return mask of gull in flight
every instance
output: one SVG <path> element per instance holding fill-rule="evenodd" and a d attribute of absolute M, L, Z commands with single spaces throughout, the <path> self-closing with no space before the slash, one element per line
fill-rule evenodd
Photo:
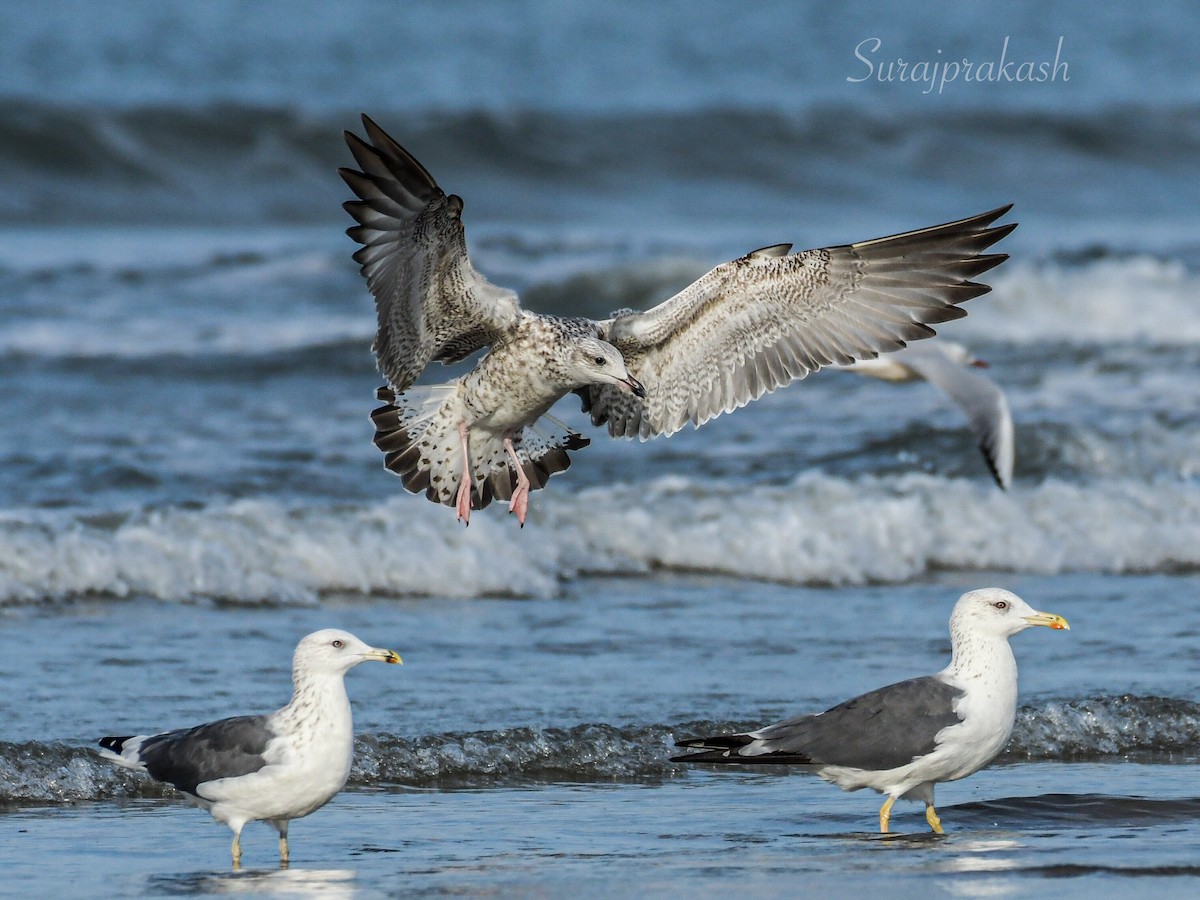
<path fill-rule="evenodd" d="M 374 412 L 375 442 L 408 490 L 454 508 L 462 521 L 495 498 L 504 499 L 523 526 L 530 492 L 570 465 L 569 453 L 590 442 L 548 414 L 553 403 L 576 391 L 595 425 L 607 425 L 609 435 L 647 439 L 708 421 L 823 367 L 873 358 L 935 333 L 929 326 L 966 315 L 958 305 L 991 289 L 972 280 L 1008 257 L 983 252 L 1015 229 L 1015 223 L 991 227 L 1009 206 L 954 222 L 878 239 L 792 253 L 790 244 L 770 245 L 718 266 L 674 296 L 646 311 L 621 310 L 604 320 L 556 317 L 523 310 L 514 292 L 494 285 L 475 269 L 467 253 L 461 197 L 444 192 L 423 165 L 364 114 L 365 140 L 347 131 L 345 138 L 359 168 L 338 170 L 358 198 L 343 205 L 357 223 L 347 233 L 362 246 L 354 255 L 376 301 L 377 331 L 372 348 L 387 385 L 376 394 L 385 404 Z M 489 347 L 471 371 L 448 384 L 413 386 L 430 362 L 454 363 Z"/>
<path fill-rule="evenodd" d="M 895 383 L 923 380 L 941 389 L 965 414 L 978 446 L 998 486 L 1006 491 L 1011 483 L 1015 453 L 1014 425 L 1006 396 L 999 386 L 973 369 L 987 368 L 987 363 L 973 356 L 965 346 L 956 342 L 939 339 L 838 367 L 846 371 Z"/>

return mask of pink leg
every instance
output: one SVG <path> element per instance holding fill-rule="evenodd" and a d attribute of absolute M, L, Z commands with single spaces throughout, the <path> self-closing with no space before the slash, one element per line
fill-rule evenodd
<path fill-rule="evenodd" d="M 463 469 L 456 500 L 457 519 L 463 521 L 465 525 L 469 525 L 471 506 L 471 471 L 468 444 L 468 430 L 465 423 L 459 423 L 459 430 L 463 459 Z"/>
<path fill-rule="evenodd" d="M 530 482 L 516 453 L 510 434 L 505 433 L 503 444 L 512 462 L 517 474 L 517 485 L 512 494 L 509 509 L 510 513 L 516 513 L 520 526 L 524 526 L 527 513 L 530 488 Z"/>

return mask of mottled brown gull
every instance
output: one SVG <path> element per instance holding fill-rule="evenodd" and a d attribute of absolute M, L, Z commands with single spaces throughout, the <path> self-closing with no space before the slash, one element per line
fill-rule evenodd
<path fill-rule="evenodd" d="M 642 438 L 672 434 L 690 421 L 696 427 L 824 366 L 848 364 L 935 334 L 930 325 L 966 315 L 958 305 L 990 289 L 971 280 L 1008 257 L 983 251 L 1012 231 L 1016 224 L 990 227 L 1010 206 L 939 226 L 858 243 L 791 253 L 790 243 L 765 247 L 717 267 L 668 300 L 644 312 L 621 311 L 602 321 L 541 315 L 522 310 L 514 293 L 494 285 L 474 269 L 467 252 L 460 196 L 445 194 L 426 168 L 365 115 L 366 141 L 347 131 L 346 140 L 360 168 L 338 170 L 358 198 L 343 205 L 358 224 L 347 231 L 362 246 L 354 255 L 376 301 L 378 325 L 373 348 L 387 384 L 377 395 L 387 404 L 374 411 L 375 441 L 407 489 L 455 508 L 461 520 L 499 496 L 524 525 L 530 492 L 570 465 L 569 453 L 590 442 L 548 414 L 552 404 L 569 392 L 578 392 L 595 425 L 607 424 L 610 435 Z M 441 386 L 413 387 L 430 361 L 457 362 L 486 347 L 491 349 L 467 375 Z"/>
<path fill-rule="evenodd" d="M 266 820 L 279 832 L 280 864 L 289 863 L 288 832 L 289 821 L 313 813 L 344 788 L 351 768 L 353 749 L 352 714 L 344 683 L 345 673 L 364 661 L 402 662 L 394 651 L 370 647 L 346 631 L 325 628 L 300 640 L 293 658 L 294 696 L 286 706 L 271 714 L 233 717 L 191 728 L 150 735 L 101 738 L 101 755 L 126 767 L 149 773 L 155 779 L 170 784 L 233 831 L 232 856 L 234 868 L 241 864 L 240 834 L 247 821 Z"/>
<path fill-rule="evenodd" d="M 1008 638 L 1032 625 L 1069 630 L 1068 622 L 1059 615 L 1036 611 L 1015 594 L 995 587 L 966 592 L 956 603 L 950 619 L 953 658 L 942 672 L 883 687 L 842 703 L 822 713 L 797 717 L 751 732 L 685 739 L 676 746 L 703 751 L 676 757 L 672 761 L 751 765 L 780 764 L 803 766 L 847 791 L 869 788 L 888 795 L 879 813 L 880 831 L 887 834 L 893 803 L 901 798 L 925 802 L 927 822 L 935 833 L 944 831 L 934 806 L 935 784 L 967 777 L 990 763 L 1008 743 L 1016 717 L 1017 667 Z"/>

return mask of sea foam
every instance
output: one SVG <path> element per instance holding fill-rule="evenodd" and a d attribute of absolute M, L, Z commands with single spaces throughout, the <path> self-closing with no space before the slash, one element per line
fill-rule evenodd
<path fill-rule="evenodd" d="M 788 484 L 739 486 L 678 477 L 571 492 L 566 486 L 536 496 L 528 526 L 520 530 L 499 504 L 477 512 L 465 529 L 449 509 L 401 494 L 375 505 L 288 505 L 262 499 L 197 508 L 163 508 L 95 518 L 65 511 L 14 511 L 0 517 L 0 603 L 51 602 L 92 595 L 151 598 L 167 602 L 207 600 L 252 604 L 310 604 L 327 595 L 545 597 L 558 593 L 561 581 L 586 574 L 635 574 L 655 569 L 752 578 L 802 586 L 905 582 L 937 569 L 1014 571 L 1045 575 L 1063 572 L 1172 572 L 1200 567 L 1200 485 L 1172 479 L 1146 483 L 1131 479 L 1078 484 L 1055 479 L 1001 493 L 985 483 L 924 475 L 842 478 L 809 471 Z"/>

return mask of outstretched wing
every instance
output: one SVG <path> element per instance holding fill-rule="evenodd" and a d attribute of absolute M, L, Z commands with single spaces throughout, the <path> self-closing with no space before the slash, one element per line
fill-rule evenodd
<path fill-rule="evenodd" d="M 997 484 L 1006 491 L 1011 481 L 1015 454 L 1014 424 L 1005 393 L 994 382 L 950 358 L 935 342 L 904 351 L 903 361 L 924 379 L 942 390 L 966 415 L 972 432 Z"/>
<path fill-rule="evenodd" d="M 379 367 L 394 391 L 401 392 L 411 385 L 431 360 L 454 362 L 489 344 L 514 325 L 521 313 L 515 293 L 495 286 L 474 269 L 468 256 L 461 216 L 463 202 L 457 195 L 446 195 L 423 166 L 368 117 L 362 116 L 367 142 L 350 132 L 344 133 L 348 145 L 362 171 L 342 167 L 338 172 L 359 198 L 342 204 L 358 224 L 346 232 L 363 246 L 354 255 L 376 301 L 378 327 L 373 346 Z"/>
<path fill-rule="evenodd" d="M 630 373 L 646 387 L 644 401 L 610 386 L 593 385 L 578 391 L 595 424 L 608 423 L 610 435 L 645 438 L 674 432 L 690 421 L 697 426 L 826 365 L 847 363 L 897 349 L 935 333 L 929 325 L 965 316 L 958 305 L 991 289 L 970 279 L 1000 264 L 1008 255 L 982 252 L 1015 229 L 1016 224 L 988 227 L 1012 207 L 1007 206 L 966 219 L 885 238 L 791 254 L 789 244 L 765 248 L 716 268 L 665 302 L 645 312 L 618 316 L 598 324 L 602 336 L 623 351 Z"/>

